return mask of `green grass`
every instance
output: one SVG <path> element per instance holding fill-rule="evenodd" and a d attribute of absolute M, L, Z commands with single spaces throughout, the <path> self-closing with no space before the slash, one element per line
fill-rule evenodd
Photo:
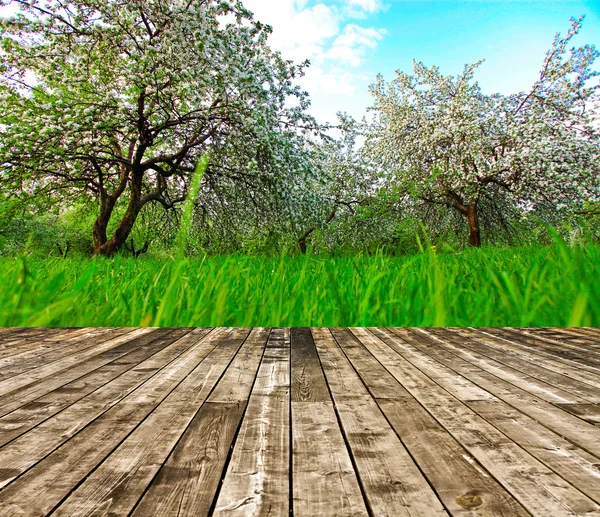
<path fill-rule="evenodd" d="M 458 254 L 435 254 L 430 252 L 404 258 L 378 257 L 325 258 L 313 257 L 216 257 L 201 259 L 64 259 L 0 258 L 0 326 L 419 326 L 600 326 L 600 246 L 568 247 L 559 241 L 553 248 L 471 249 Z"/>

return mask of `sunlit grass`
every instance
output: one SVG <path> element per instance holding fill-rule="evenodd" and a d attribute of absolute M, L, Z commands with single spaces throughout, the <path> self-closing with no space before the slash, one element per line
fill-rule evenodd
<path fill-rule="evenodd" d="M 260 257 L 214 257 L 199 259 L 114 258 L 110 259 L 0 259 L 0 326 L 399 326 L 600 326 L 600 246 L 570 247 L 558 241 L 552 248 L 472 249 L 456 254 L 436 254 L 432 251 L 405 258 L 371 256 L 324 258 L 307 256 L 274 258 Z"/>

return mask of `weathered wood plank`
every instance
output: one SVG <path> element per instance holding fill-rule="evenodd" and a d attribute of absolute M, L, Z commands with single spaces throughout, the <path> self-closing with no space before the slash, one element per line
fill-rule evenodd
<path fill-rule="evenodd" d="M 291 331 L 291 367 L 292 375 L 291 398 L 292 402 L 326 402 L 330 400 L 328 389 L 323 374 L 311 333 L 309 328 L 293 328 Z"/>
<path fill-rule="evenodd" d="M 579 327 L 577 328 L 572 328 L 566 329 L 570 332 L 572 332 L 584 337 L 590 342 L 594 343 L 597 349 L 600 344 L 600 329 L 596 328 L 584 327 Z M 551 329 L 553 330 L 560 331 L 564 329 Z"/>
<path fill-rule="evenodd" d="M 124 338 L 114 346 L 81 362 L 70 366 L 54 374 L 42 378 L 38 381 L 27 384 L 0 396 L 0 416 L 3 416 L 25 404 L 45 395 L 58 388 L 102 366 L 139 347 L 151 342 L 169 342 L 168 336 L 172 334 L 175 339 L 184 335 L 187 331 L 162 329 L 139 335 L 135 335 L 128 339 Z"/>
<path fill-rule="evenodd" d="M 0 338 L 0 358 L 2 359 L 19 354 L 24 354 L 33 350 L 37 350 L 38 355 L 50 350 L 58 344 L 59 346 L 69 340 L 86 335 L 91 336 L 96 329 L 90 328 L 82 328 L 73 330 L 55 329 L 41 329 L 37 332 L 28 333 L 19 338 L 8 339 Z M 116 329 L 106 329 L 104 330 L 111 331 Z"/>
<path fill-rule="evenodd" d="M 337 339 L 343 349 L 353 347 L 352 336 L 339 329 L 333 330 L 333 337 L 329 330 L 314 328 L 312 332 L 345 437 L 350 449 L 369 507 L 374 515 L 394 517 L 440 516 L 448 514 L 397 436 L 336 342 Z"/>
<path fill-rule="evenodd" d="M 474 345 L 466 338 L 453 334 L 447 333 L 442 329 L 423 329 L 422 331 L 436 340 L 445 350 L 457 354 L 467 362 L 513 385 L 549 402 L 558 403 L 576 403 L 587 402 L 587 399 L 544 381 L 529 373 L 535 374 L 535 364 L 530 368 L 528 374 L 500 362 L 481 351 L 481 347 Z M 596 397 L 600 394 L 590 390 L 590 397 Z M 566 379 L 563 384 L 575 385 Z M 544 373 L 536 372 L 542 375 Z"/>
<path fill-rule="evenodd" d="M 30 332 L 34 332 L 40 328 L 30 327 L 31 328 L 22 327 L 0 327 L 0 339 L 4 336 L 22 333 L 24 333 L 28 331 Z"/>
<path fill-rule="evenodd" d="M 570 394 L 578 401 L 600 402 L 600 387 L 595 387 L 573 378 L 566 373 L 561 373 L 543 366 L 521 355 L 515 355 L 508 353 L 505 349 L 486 345 L 472 336 L 466 336 L 456 329 L 428 329 L 428 332 L 443 339 L 446 345 L 476 352 L 478 357 L 484 356 L 493 360 L 491 364 L 502 368 L 501 364 L 509 368 L 504 377 L 507 381 L 515 375 L 515 371 L 519 373 L 517 379 L 526 381 L 516 385 L 529 386 L 528 378 L 538 379 L 549 385 L 559 389 L 556 393 L 558 397 L 565 397 L 565 393 Z"/>
<path fill-rule="evenodd" d="M 525 414 L 506 407 L 498 401 L 489 405 L 494 409 L 482 415 L 491 423 L 508 434 L 513 440 L 591 498 L 598 502 L 600 474 L 597 469 L 598 459 L 584 450 L 563 439 L 561 435 L 544 428 L 531 418 L 526 415 L 527 411 L 524 407 L 520 408 Z M 438 352 L 441 344 L 442 348 L 447 344 L 437 341 L 430 351 L 433 355 Z M 479 413 L 478 407 L 487 407 L 471 401 L 464 402 Z M 578 426 L 578 420 L 571 418 L 562 427 Z M 579 404 L 553 404 L 564 409 L 580 406 Z M 563 414 L 556 411 L 553 420 L 560 420 Z M 510 414 L 511 426 L 507 426 L 505 416 Z M 460 356 L 464 355 L 463 350 L 455 349 L 455 353 Z M 554 426 L 544 423 L 551 419 L 538 420 L 551 428 Z M 583 407 L 595 406 L 593 404 L 587 405 L 582 404 Z M 462 371 L 457 366 L 457 371 Z"/>
<path fill-rule="evenodd" d="M 591 403 L 589 404 L 581 403 L 577 404 L 561 403 L 556 404 L 556 406 L 584 420 L 593 424 L 600 424 L 600 405 Z"/>
<path fill-rule="evenodd" d="M 246 407 L 247 403 L 261 360 L 269 333 L 268 329 L 254 329 L 248 340 L 248 346 L 243 347 L 228 368 L 207 401 L 200 409 L 134 511 L 133 516 L 143 517 L 150 515 L 157 517 L 181 514 L 199 516 L 209 515 L 218 489 L 230 449 Z"/>
<path fill-rule="evenodd" d="M 597 355 L 600 353 L 600 337 L 598 337 L 598 332 L 587 332 L 586 329 L 574 328 L 549 328 L 544 332 L 537 332 L 537 329 L 534 330 L 530 329 L 523 328 L 516 329 L 519 333 L 527 335 L 534 338 L 541 338 L 549 340 L 551 342 L 563 342 L 569 345 L 576 345 L 568 347 L 572 350 L 578 350 L 584 353 L 593 352 Z"/>
<path fill-rule="evenodd" d="M 293 516 L 298 517 L 350 517 L 369 516 L 358 481 L 336 417 L 332 402 L 292 402 L 292 444 Z"/>
<path fill-rule="evenodd" d="M 0 396 L 7 394 L 22 387 L 59 372 L 99 354 L 135 337 L 151 332 L 151 330 L 145 329 L 139 329 L 129 332 L 119 333 L 118 337 L 111 338 L 82 349 L 82 350 L 44 364 L 32 369 L 0 381 Z"/>
<path fill-rule="evenodd" d="M 412 393 L 447 430 L 532 514 L 538 516 L 570 516 L 588 512 L 589 514 L 600 513 L 600 508 L 597 504 L 517 445 L 465 405 L 452 394 L 442 388 L 407 359 L 392 365 L 386 363 L 383 356 L 381 361 L 403 386 Z M 386 330 L 373 329 L 374 333 L 401 356 L 405 353 L 406 348 L 396 335 Z M 419 354 L 411 354 L 412 361 L 417 358 Z"/>
<path fill-rule="evenodd" d="M 0 399 L 0 414 L 7 413 L 0 417 L 0 447 L 23 434 L 31 428 L 63 410 L 136 366 L 158 352 L 162 350 L 187 333 L 187 328 L 147 334 L 87 361 L 78 366 L 34 384 L 11 393 Z M 200 329 L 193 334 L 195 339 L 200 339 L 209 331 Z M 195 343 L 190 340 L 189 347 Z M 97 368 L 86 374 L 91 368 Z M 10 410 L 15 407 L 19 409 Z M 72 378 L 76 379 L 68 382 Z"/>
<path fill-rule="evenodd" d="M 268 341 L 267 346 L 235 445 L 219 495 L 214 513 L 214 517 L 235 516 L 284 516 L 290 513 L 289 495 L 290 475 L 290 411 L 290 366 L 289 329 L 273 329 Z"/>
<path fill-rule="evenodd" d="M 207 348 L 205 353 L 206 357 L 185 379 L 119 446 L 59 507 L 53 514 L 58 516 L 128 515 L 132 510 L 194 418 L 221 377 L 231 363 L 234 350 L 224 353 L 220 350 L 212 351 Z M 249 337 L 242 346 L 235 361 L 243 361 L 248 355 L 245 351 L 250 347 L 255 347 L 256 343 Z"/>
<path fill-rule="evenodd" d="M 467 401 L 466 404 L 520 446 L 552 469 L 597 503 L 600 503 L 600 471 L 598 467 L 598 460 L 592 455 L 574 446 L 569 442 L 515 409 L 500 403 L 485 401 Z"/>
<path fill-rule="evenodd" d="M 117 329 L 113 331 L 109 331 L 109 329 L 93 329 L 82 335 L 71 339 L 59 340 L 44 343 L 37 341 L 20 354 L 14 355 L 0 359 L 0 380 L 6 380 L 17 375 L 40 366 L 45 365 L 71 355 L 91 348 L 98 345 L 103 342 L 108 340 L 135 330 L 136 329 Z M 38 347 L 46 347 L 41 349 Z"/>
<path fill-rule="evenodd" d="M 301 516 L 423 516 L 448 514 L 457 517 L 600 516 L 600 329 L 312 329 L 0 329 L 0 517 L 33 515 L 78 516 L 250 516 L 295 514 Z"/>
<path fill-rule="evenodd" d="M 365 329 L 353 328 L 352 332 L 364 345 L 346 349 L 347 354 L 359 374 L 373 395 L 378 394 L 376 400 L 386 417 L 452 516 L 505 516 L 524 517 L 530 515 L 503 486 L 499 484 L 455 438 L 437 422 L 421 404 L 408 393 L 382 364 L 366 349 L 365 345 L 388 365 L 395 365 L 403 359 L 376 337 Z M 381 379 L 387 379 L 385 391 L 381 389 Z"/>
<path fill-rule="evenodd" d="M 558 341 L 564 341 L 568 342 L 573 339 L 578 340 L 583 337 L 587 337 L 585 344 L 597 345 L 598 337 L 598 331 L 587 333 L 585 328 L 557 328 L 549 327 L 547 328 L 534 328 L 536 329 L 520 328 L 514 330 L 536 337 L 542 337 Z"/>
<path fill-rule="evenodd" d="M 508 355 L 522 358 L 534 364 L 564 375 L 594 387 L 600 389 L 600 373 L 596 369 L 561 358 L 541 349 L 536 349 L 522 344 L 515 340 L 492 335 L 477 329 L 448 329 L 452 331 L 471 338 L 482 343 L 490 348 L 497 349 Z"/>
<path fill-rule="evenodd" d="M 424 350 L 442 364 L 452 368 L 457 374 L 482 387 L 494 396 L 542 423 L 549 429 L 564 437 L 579 447 L 600 458 L 600 429 L 576 417 L 516 386 L 510 384 L 487 372 L 473 370 L 473 365 L 463 358 L 463 351 L 456 349 L 451 352 L 444 350 L 444 342 L 430 335 L 423 330 L 394 329 L 395 334 L 401 337 L 405 344 L 395 343 L 395 347 L 397 351 L 402 348 L 402 353 L 411 354 L 410 345 L 420 351 Z"/>
<path fill-rule="evenodd" d="M 132 392 L 129 384 L 125 389 L 128 395 L 116 401 L 111 401 L 109 408 L 100 407 L 81 401 L 0 449 L 0 463 L 10 465 L 9 469 L 0 472 L 0 484 L 7 485 L 0 493 L 0 506 L 28 515 L 45 515 L 66 496 L 145 418 L 210 354 L 222 339 L 222 344 L 216 352 L 221 355 L 235 354 L 247 335 L 247 330 L 235 331 L 227 338 L 228 329 L 218 329 L 190 349 L 170 359 L 168 349 L 141 364 L 142 372 L 135 372 L 146 376 L 147 381 Z M 68 415 L 74 412 L 73 408 L 77 409 L 76 413 L 78 420 L 72 422 Z M 14 478 L 28 468 L 29 470 L 16 479 Z M 125 374 L 121 377 L 131 377 Z"/>
<path fill-rule="evenodd" d="M 600 374 L 600 356 L 595 353 L 582 350 L 580 345 L 568 345 L 564 342 L 552 341 L 545 338 L 529 336 L 524 333 L 520 333 L 512 329 L 495 329 L 485 328 L 480 331 L 493 335 L 503 337 L 510 340 L 514 340 L 534 350 L 543 350 L 549 352 L 555 357 L 560 358 L 574 365 L 583 365 L 592 369 Z"/>

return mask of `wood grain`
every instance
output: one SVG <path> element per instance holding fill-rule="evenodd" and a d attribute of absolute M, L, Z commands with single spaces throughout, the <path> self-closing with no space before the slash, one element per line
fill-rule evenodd
<path fill-rule="evenodd" d="M 334 330 L 335 339 L 327 329 L 312 329 L 316 344 L 333 398 L 339 419 L 370 508 L 374 515 L 392 517 L 415 516 L 430 517 L 447 515 L 442 504 L 386 419 L 338 345 L 336 339 L 344 349 L 353 346 L 354 337 L 345 331 L 338 329 Z"/>
<path fill-rule="evenodd" d="M 430 412 L 434 418 L 454 436 L 477 460 L 489 472 L 533 515 L 545 516 L 550 515 L 555 516 L 572 515 L 584 511 L 592 514 L 600 512 L 600 507 L 594 502 L 516 444 L 469 408 L 456 397 L 463 382 L 459 383 L 455 393 L 451 393 L 437 384 L 412 363 L 423 354 L 410 353 L 410 348 L 395 334 L 385 330 L 373 329 L 373 332 L 401 356 L 404 360 L 392 366 L 384 363 L 393 374 Z M 404 329 L 393 329 L 400 334 L 404 334 Z M 412 358 L 410 362 L 405 356 Z"/>
<path fill-rule="evenodd" d="M 244 419 L 223 482 L 213 515 L 222 517 L 226 516 L 249 517 L 257 515 L 274 516 L 288 515 L 290 511 L 289 499 L 290 469 L 290 428 L 289 424 L 290 386 L 290 364 L 289 333 L 288 329 L 274 329 L 269 338 Z"/>
<path fill-rule="evenodd" d="M 254 329 L 247 341 L 226 371 L 207 401 L 200 409 L 137 507 L 133 515 L 138 517 L 152 515 L 157 517 L 181 514 L 200 516 L 209 515 L 231 447 L 244 412 L 261 359 L 269 332 L 268 329 Z"/>
<path fill-rule="evenodd" d="M 291 367 L 292 375 L 291 398 L 293 402 L 326 402 L 330 400 L 328 389 L 323 374 L 310 329 L 306 328 L 299 328 L 295 329 L 291 329 Z"/>
<path fill-rule="evenodd" d="M 502 517 L 600 517 L 600 329 L 579 328 L 391 329 L 338 328 L 30 329 L 0 329 L 0 516 L 109 517 L 285 516 Z"/>

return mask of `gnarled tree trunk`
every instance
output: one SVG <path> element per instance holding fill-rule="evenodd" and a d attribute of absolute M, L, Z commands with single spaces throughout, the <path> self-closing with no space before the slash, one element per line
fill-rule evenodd
<path fill-rule="evenodd" d="M 469 234 L 468 245 L 474 247 L 481 247 L 481 236 L 478 213 L 477 209 L 478 205 L 478 199 L 471 200 L 468 204 L 456 193 L 448 189 L 447 194 L 451 201 L 450 205 L 454 208 L 466 218 L 468 224 Z"/>
<path fill-rule="evenodd" d="M 307 238 L 318 228 L 315 226 L 313 226 L 308 229 L 299 237 L 298 242 L 299 247 L 302 254 L 306 254 L 307 250 Z M 332 221 L 336 214 L 337 210 L 337 206 L 335 204 L 333 208 L 328 216 L 325 222 L 327 224 Z"/>
<path fill-rule="evenodd" d="M 94 225 L 94 255 L 108 256 L 112 256 L 120 250 L 125 244 L 142 207 L 142 183 L 143 173 L 134 173 L 131 178 L 130 185 L 130 197 L 127 209 L 112 237 L 108 240 L 106 229 L 114 208 L 115 203 L 117 198 L 113 196 L 108 196 L 108 200 L 102 204 L 100 213 Z"/>
<path fill-rule="evenodd" d="M 479 219 L 477 211 L 477 201 L 473 201 L 468 207 L 467 218 L 469 230 L 469 246 L 476 247 L 481 247 L 481 239 L 480 230 Z"/>

